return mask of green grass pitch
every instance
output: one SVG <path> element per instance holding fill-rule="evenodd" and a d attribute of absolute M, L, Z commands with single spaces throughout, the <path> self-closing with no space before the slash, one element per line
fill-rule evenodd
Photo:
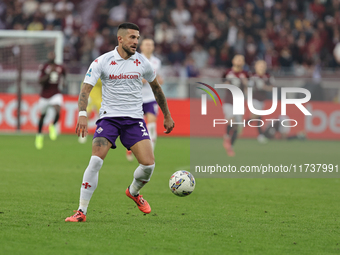
<path fill-rule="evenodd" d="M 168 180 L 172 173 L 183 168 L 189 169 L 190 142 L 188 138 L 159 138 L 156 147 L 156 168 L 150 183 L 141 191 L 152 207 L 152 213 L 146 216 L 138 210 L 132 201 L 125 196 L 125 189 L 131 182 L 137 162 L 126 162 L 125 151 L 121 145 L 115 150 L 110 151 L 99 174 L 99 184 L 88 209 L 87 223 L 65 223 L 64 219 L 73 214 L 73 210 L 77 209 L 82 176 L 91 155 L 91 143 L 78 144 L 76 136 L 61 136 L 54 143 L 45 136 L 44 150 L 38 151 L 34 148 L 34 135 L 0 135 L 0 254 L 135 254 L 271 254 L 340 254 L 340 205 L 339 201 L 340 187 L 339 179 L 246 179 L 198 178 L 195 191 L 190 196 L 183 198 L 177 197 L 171 193 L 168 187 Z M 309 141 L 301 142 L 272 142 L 262 147 L 254 140 L 238 140 L 236 148 L 237 157 L 232 160 L 236 163 L 243 158 L 238 156 L 252 152 L 252 157 L 261 156 L 261 148 L 274 148 L 270 160 L 280 165 L 280 157 L 275 155 L 275 145 L 286 149 L 289 155 L 303 151 L 302 156 L 308 161 L 308 150 L 329 150 L 330 154 L 324 153 L 324 160 L 334 161 L 335 149 L 340 156 L 338 143 Z"/>

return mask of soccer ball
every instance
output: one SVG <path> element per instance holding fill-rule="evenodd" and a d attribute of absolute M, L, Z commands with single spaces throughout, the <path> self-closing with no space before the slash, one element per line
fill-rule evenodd
<path fill-rule="evenodd" d="M 182 170 L 175 172 L 170 178 L 169 183 L 169 187 L 173 194 L 182 197 L 186 196 L 192 193 L 195 187 L 196 182 L 195 181 L 194 177 L 190 172 L 183 170 Z"/>

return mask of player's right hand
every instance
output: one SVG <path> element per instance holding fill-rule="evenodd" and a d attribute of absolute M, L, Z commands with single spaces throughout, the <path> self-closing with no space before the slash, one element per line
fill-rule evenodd
<path fill-rule="evenodd" d="M 169 114 L 168 116 L 164 118 L 164 128 L 167 130 L 163 132 L 166 134 L 169 134 L 173 129 L 175 125 L 175 124 L 173 120 Z"/>
<path fill-rule="evenodd" d="M 83 116 L 79 116 L 78 119 L 78 121 L 76 127 L 76 133 L 78 136 L 79 138 L 80 134 L 83 138 L 88 134 L 87 123 L 87 117 Z"/>

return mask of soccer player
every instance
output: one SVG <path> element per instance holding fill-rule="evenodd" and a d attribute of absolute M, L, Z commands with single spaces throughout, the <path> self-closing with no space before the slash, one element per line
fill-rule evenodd
<path fill-rule="evenodd" d="M 143 110 L 145 118 L 147 123 L 147 127 L 152 144 L 153 151 L 154 150 L 157 137 L 157 126 L 156 126 L 158 111 L 158 106 L 150 85 L 144 78 L 143 80 L 143 86 L 142 90 L 143 100 Z M 146 38 L 142 41 L 140 47 L 142 55 L 148 59 L 150 63 L 157 75 L 157 79 L 160 85 L 164 84 L 163 83 L 163 79 L 158 73 L 161 67 L 161 61 L 156 57 L 152 54 L 154 50 L 154 40 Z M 131 151 L 127 149 L 126 156 L 129 161 L 133 161 L 133 156 Z"/>
<path fill-rule="evenodd" d="M 233 146 L 237 138 L 238 132 L 238 128 L 236 124 L 231 125 L 231 121 L 234 122 L 240 122 L 240 116 L 233 116 L 233 97 L 230 91 L 228 89 L 226 92 L 225 101 L 223 105 L 223 110 L 226 120 L 228 120 L 228 124 L 226 132 L 224 136 L 224 140 L 223 145 L 226 151 L 229 156 L 234 156 L 235 154 L 234 149 L 233 151 Z M 246 87 L 248 83 L 248 78 L 249 76 L 247 72 L 243 70 L 244 64 L 245 64 L 245 60 L 243 55 L 235 55 L 232 61 L 232 68 L 228 70 L 224 73 L 222 78 L 228 83 L 236 86 L 240 88 L 244 92 Z"/>
<path fill-rule="evenodd" d="M 76 133 L 83 136 L 87 135 L 87 118 L 86 109 L 90 92 L 100 76 L 102 83 L 102 102 L 99 120 L 96 122 L 97 126 L 92 145 L 92 155 L 89 164 L 84 173 L 81 187 L 79 208 L 75 214 L 65 219 L 65 221 L 77 222 L 86 221 L 87 210 L 91 197 L 97 186 L 99 171 L 110 148 L 116 149 L 115 142 L 118 136 L 125 147 L 133 152 L 139 164 L 135 171 L 132 183 L 125 191 L 126 195 L 134 201 L 143 213 L 151 213 L 151 207 L 139 192 L 144 185 L 149 182 L 155 167 L 154 157 L 149 135 L 143 118 L 142 103 L 142 78 L 146 79 L 150 84 L 158 104 L 164 115 L 164 126 L 168 135 L 174 127 L 174 123 L 171 117 L 164 94 L 157 80 L 156 75 L 149 61 L 136 51 L 140 35 L 138 26 L 132 23 L 121 23 L 118 28 L 118 47 L 93 61 L 85 77 L 83 86 L 80 93 L 78 102 L 79 116 L 76 128 Z"/>
<path fill-rule="evenodd" d="M 47 111 L 50 106 L 54 108 L 56 114 L 53 123 L 49 124 L 49 135 L 51 140 L 57 140 L 57 132 L 55 126 L 59 119 L 60 115 L 61 106 L 63 102 L 63 97 L 59 90 L 59 85 L 62 78 L 64 87 L 66 74 L 64 67 L 55 63 L 55 52 L 48 52 L 48 62 L 41 66 L 40 69 L 39 83 L 41 84 L 42 88 L 41 95 L 39 101 L 39 106 L 41 115 L 38 126 L 38 133 L 36 136 L 35 145 L 37 149 L 43 149 L 43 137 L 42 130 L 44 121 Z"/>
<path fill-rule="evenodd" d="M 263 60 L 258 60 L 255 64 L 255 73 L 252 74 L 249 81 L 249 86 L 254 88 L 253 89 L 253 104 L 254 108 L 258 110 L 262 110 L 264 106 L 264 102 L 267 98 L 267 92 L 272 90 L 274 82 L 275 82 L 274 78 L 269 74 L 266 72 L 267 68 L 267 63 Z M 258 127 L 258 134 L 259 132 L 258 138 L 257 138 L 260 143 L 266 143 L 267 139 L 262 130 L 260 126 L 260 122 L 259 120 Z M 261 116 L 256 116 L 258 115 L 251 114 L 251 119 L 261 119 Z"/>

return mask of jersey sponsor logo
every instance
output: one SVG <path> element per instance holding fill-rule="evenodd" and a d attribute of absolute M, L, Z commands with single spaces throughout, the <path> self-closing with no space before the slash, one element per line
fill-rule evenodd
<path fill-rule="evenodd" d="M 115 62 L 117 61 L 111 61 L 110 65 L 119 65 Z"/>
<path fill-rule="evenodd" d="M 87 74 L 86 75 L 86 76 L 91 77 L 92 69 L 93 68 L 90 68 Z"/>
<path fill-rule="evenodd" d="M 137 59 L 133 62 L 137 65 L 135 66 L 137 66 L 142 63 Z"/>
<path fill-rule="evenodd" d="M 104 128 L 100 127 L 95 131 L 99 134 L 104 130 L 102 129 Z"/>
<path fill-rule="evenodd" d="M 111 74 L 113 75 L 109 75 L 109 79 L 113 80 L 114 79 L 138 79 L 140 77 L 140 73 L 136 72 L 129 72 L 131 73 L 123 74 L 122 73 L 118 75 Z"/>

